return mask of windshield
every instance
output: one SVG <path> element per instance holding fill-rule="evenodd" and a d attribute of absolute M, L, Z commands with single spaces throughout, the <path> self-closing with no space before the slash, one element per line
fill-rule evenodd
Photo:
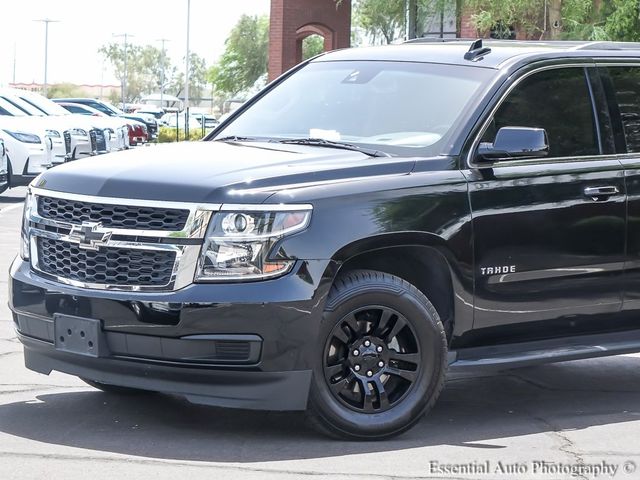
<path fill-rule="evenodd" d="M 42 111 L 16 97 L 12 96 L 2 95 L 0 99 L 9 104 L 12 105 L 17 109 L 23 112 L 27 115 L 32 116 L 46 116 L 46 114 Z"/>
<path fill-rule="evenodd" d="M 491 69 L 424 63 L 378 61 L 337 61 L 311 63 L 291 76 L 260 99 L 215 137 L 255 137 L 272 139 L 319 138 L 374 148 L 395 155 L 441 154 L 445 139 L 481 85 L 495 73 Z"/>
<path fill-rule="evenodd" d="M 58 116 L 65 115 L 70 115 L 70 112 L 54 102 L 42 96 L 38 95 L 16 95 L 19 99 L 26 103 L 30 105 L 34 108 L 42 112 L 41 114 Z"/>
<path fill-rule="evenodd" d="M 22 117 L 27 116 L 27 113 L 6 100 L 0 96 L 0 115 L 7 116 L 13 116 Z"/>
<path fill-rule="evenodd" d="M 111 114 L 122 115 L 125 113 L 123 111 L 119 109 L 115 106 L 107 102 L 103 102 L 103 104 L 113 113 Z"/>

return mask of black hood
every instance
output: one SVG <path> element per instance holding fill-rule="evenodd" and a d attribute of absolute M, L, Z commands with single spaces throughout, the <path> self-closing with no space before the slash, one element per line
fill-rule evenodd
<path fill-rule="evenodd" d="M 239 144 L 209 141 L 141 147 L 132 150 L 83 159 L 59 166 L 44 173 L 37 181 L 36 187 L 71 193 L 109 197 L 215 203 L 261 203 L 274 193 L 299 186 L 380 175 L 409 174 L 415 163 L 414 159 L 378 157 L 370 157 L 359 152 L 307 146 L 260 143 Z"/>

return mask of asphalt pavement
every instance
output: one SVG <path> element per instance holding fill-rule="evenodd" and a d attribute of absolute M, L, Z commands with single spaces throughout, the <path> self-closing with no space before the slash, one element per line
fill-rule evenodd
<path fill-rule="evenodd" d="M 120 396 L 99 392 L 73 377 L 58 373 L 45 376 L 26 370 L 7 304 L 7 270 L 18 250 L 21 204 L 25 191 L 23 187 L 0 194 L 0 314 L 0 474 L 2 479 L 113 479 L 117 478 L 190 479 L 362 479 L 410 478 L 491 479 L 640 478 L 640 382 L 640 354 L 572 362 L 493 373 L 458 375 L 449 379 L 436 408 L 412 430 L 396 439 L 380 442 L 350 442 L 329 440 L 305 428 L 302 414 L 236 411 L 192 405 L 178 397 L 156 394 Z"/>

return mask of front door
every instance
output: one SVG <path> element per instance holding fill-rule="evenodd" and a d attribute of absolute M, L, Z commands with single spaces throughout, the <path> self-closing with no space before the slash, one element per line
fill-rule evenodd
<path fill-rule="evenodd" d="M 521 79 L 496 110 L 481 140 L 492 142 L 498 129 L 509 126 L 545 128 L 548 136 L 550 151 L 545 159 L 499 161 L 490 168 L 473 168 L 468 171 L 470 200 L 473 213 L 475 272 L 474 328 L 478 336 L 495 343 L 538 339 L 605 330 L 615 328 L 615 315 L 620 311 L 625 249 L 625 180 L 619 161 L 608 153 L 602 142 L 608 118 L 601 118 L 593 100 L 595 87 L 587 76 L 588 68 L 579 66 L 539 70 Z"/>

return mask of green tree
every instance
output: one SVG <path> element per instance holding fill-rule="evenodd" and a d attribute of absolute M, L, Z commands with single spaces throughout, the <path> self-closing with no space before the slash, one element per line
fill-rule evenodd
<path fill-rule="evenodd" d="M 234 27 L 225 43 L 225 50 L 217 64 L 209 70 L 209 80 L 216 92 L 232 97 L 252 87 L 259 78 L 267 72 L 268 50 L 268 35 L 269 21 L 267 16 L 253 16 L 243 15 Z"/>
<path fill-rule="evenodd" d="M 48 86 L 47 93 L 48 98 L 61 98 L 86 97 L 87 95 L 86 91 L 80 87 L 76 85 L 69 83 L 59 83 Z"/>
<path fill-rule="evenodd" d="M 459 0 L 358 0 L 353 2 L 353 8 L 354 12 L 353 19 L 355 25 L 363 29 L 373 43 L 391 43 L 398 40 L 405 39 L 407 32 L 412 39 L 425 31 L 427 19 L 442 12 L 457 11 Z"/>
<path fill-rule="evenodd" d="M 605 19 L 603 28 L 606 35 L 611 39 L 621 41 L 640 41 L 640 3 L 636 0 L 612 0 L 604 4 L 603 11 L 603 15 Z"/>
<path fill-rule="evenodd" d="M 160 90 L 161 72 L 164 64 L 165 72 L 165 78 L 170 78 L 175 75 L 175 68 L 171 64 L 170 60 L 160 49 L 150 45 L 143 46 L 137 45 L 128 45 L 126 58 L 127 62 L 127 101 L 131 101 L 145 94 Z M 115 76 L 122 82 L 124 75 L 125 52 L 123 44 L 111 43 L 100 47 L 99 52 L 113 67 Z"/>
<path fill-rule="evenodd" d="M 466 0 L 465 7 L 477 13 L 472 15 L 472 20 L 481 32 L 487 32 L 496 28 L 508 28 L 512 27 L 524 33 L 527 38 L 538 39 L 552 39 L 571 38 L 576 36 L 576 31 L 586 24 L 593 24 L 595 18 L 598 14 L 592 0 L 550 0 L 545 3 L 538 0 L 512 0 L 508 1 L 496 0 Z"/>
<path fill-rule="evenodd" d="M 193 52 L 190 53 L 189 74 L 189 94 L 190 98 L 203 98 L 208 82 L 208 71 L 205 59 Z M 184 73 L 182 72 L 176 74 L 174 67 L 173 78 L 170 82 L 169 90 L 176 96 L 181 96 L 184 91 Z"/>
<path fill-rule="evenodd" d="M 121 96 L 119 92 L 115 91 L 111 91 L 108 96 L 108 99 L 111 104 L 116 105 L 121 101 Z"/>
<path fill-rule="evenodd" d="M 324 38 L 319 35 L 314 34 L 304 38 L 302 42 L 302 59 L 305 60 L 313 57 L 323 52 L 324 50 Z"/>
<path fill-rule="evenodd" d="M 354 4 L 354 23 L 363 29 L 369 36 L 373 43 L 390 43 L 395 40 L 403 37 L 405 28 L 405 0 L 362 0 Z"/>

